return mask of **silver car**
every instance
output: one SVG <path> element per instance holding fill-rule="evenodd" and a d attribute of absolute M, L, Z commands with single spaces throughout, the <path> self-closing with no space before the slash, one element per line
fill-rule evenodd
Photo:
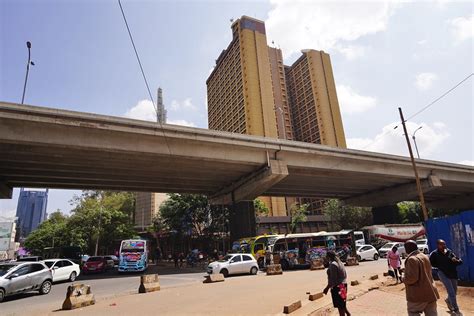
<path fill-rule="evenodd" d="M 33 291 L 39 291 L 40 294 L 47 294 L 51 291 L 52 283 L 52 273 L 48 267 L 44 263 L 38 262 L 10 262 L 6 263 L 0 264 L 0 302 L 2 302 L 6 296 L 13 295 L 19 293 Z"/>

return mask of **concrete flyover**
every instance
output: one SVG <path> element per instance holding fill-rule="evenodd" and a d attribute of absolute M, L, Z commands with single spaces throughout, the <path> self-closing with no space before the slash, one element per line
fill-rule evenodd
<path fill-rule="evenodd" d="M 160 126 L 156 123 L 116 117 L 0 102 L 0 197 L 9 199 L 12 187 L 42 187 L 72 189 L 95 189 L 160 192 L 200 193 L 208 195 L 214 204 L 229 204 L 254 198 L 260 195 L 338 198 L 349 204 L 363 206 L 384 206 L 400 201 L 417 199 L 413 172 L 409 159 L 404 157 L 354 150 L 333 148 L 320 145 L 169 125 Z M 418 160 L 419 171 L 427 202 L 431 207 L 468 209 L 474 207 L 474 167 L 427 160 Z"/>

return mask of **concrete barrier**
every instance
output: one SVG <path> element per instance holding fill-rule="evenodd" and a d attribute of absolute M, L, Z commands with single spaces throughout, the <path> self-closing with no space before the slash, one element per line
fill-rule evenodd
<path fill-rule="evenodd" d="M 268 265 L 266 270 L 266 274 L 269 275 L 281 275 L 283 272 L 280 264 L 274 264 L 272 265 Z"/>
<path fill-rule="evenodd" d="M 351 286 L 356 286 L 360 284 L 358 280 L 353 280 L 355 281 L 351 281 Z"/>
<path fill-rule="evenodd" d="M 284 306 L 283 313 L 285 314 L 289 314 L 302 307 L 301 301 L 297 301 L 289 305 Z"/>
<path fill-rule="evenodd" d="M 158 274 L 151 274 L 147 275 L 144 275 L 140 276 L 140 285 L 138 291 L 140 293 L 147 293 L 155 291 L 159 291 L 160 289 L 159 277 Z"/>
<path fill-rule="evenodd" d="M 324 264 L 324 263 L 323 259 L 315 259 L 311 261 L 311 265 L 310 270 L 320 270 L 325 269 Z"/>
<path fill-rule="evenodd" d="M 385 277 L 390 275 L 389 272 L 385 272 L 384 271 L 383 276 L 385 276 Z"/>
<path fill-rule="evenodd" d="M 205 281 L 204 279 L 203 283 L 210 283 L 223 282 L 225 279 L 223 274 L 210 274 L 205 276 Z"/>
<path fill-rule="evenodd" d="M 376 274 L 371 276 L 370 275 L 370 280 L 375 280 L 379 278 L 380 277 Z"/>
<path fill-rule="evenodd" d="M 325 295 L 321 292 L 313 294 L 310 294 L 308 299 L 311 301 L 314 301 L 323 297 Z"/>
<path fill-rule="evenodd" d="M 90 285 L 78 284 L 73 284 L 68 286 L 67 290 L 66 297 L 62 305 L 62 310 L 70 310 L 87 306 L 95 304 L 95 297 L 91 292 Z"/>
<path fill-rule="evenodd" d="M 348 266 L 352 266 L 359 265 L 359 262 L 358 262 L 356 257 L 347 257 L 345 265 Z"/>

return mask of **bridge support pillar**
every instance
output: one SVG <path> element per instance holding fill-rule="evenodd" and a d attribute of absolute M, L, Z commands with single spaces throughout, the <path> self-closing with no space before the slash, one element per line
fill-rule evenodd
<path fill-rule="evenodd" d="M 256 236 L 256 227 L 255 212 L 253 204 L 253 201 L 242 201 L 230 205 L 230 215 L 229 222 L 230 238 L 232 242 L 241 238 L 245 237 Z"/>
<path fill-rule="evenodd" d="M 0 182 L 0 199 L 10 199 L 12 198 L 12 194 L 13 190 L 12 187 L 8 186 L 6 183 L 2 182 Z"/>

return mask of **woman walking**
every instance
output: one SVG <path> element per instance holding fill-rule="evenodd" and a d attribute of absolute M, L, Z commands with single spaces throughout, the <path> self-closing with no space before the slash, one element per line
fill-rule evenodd
<path fill-rule="evenodd" d="M 387 254 L 388 267 L 392 269 L 393 269 L 395 278 L 397 284 L 399 280 L 402 284 L 401 271 L 401 258 L 399 254 L 398 255 L 398 250 L 397 246 L 394 246 Z"/>
<path fill-rule="evenodd" d="M 335 251 L 327 251 L 327 257 L 329 261 L 329 267 L 327 271 L 328 277 L 328 283 L 326 287 L 323 291 L 324 295 L 331 289 L 331 295 L 334 307 L 338 309 L 340 316 L 349 316 L 351 315 L 346 306 L 347 292 L 347 284 L 346 279 L 347 275 L 343 264 L 336 255 Z"/>

